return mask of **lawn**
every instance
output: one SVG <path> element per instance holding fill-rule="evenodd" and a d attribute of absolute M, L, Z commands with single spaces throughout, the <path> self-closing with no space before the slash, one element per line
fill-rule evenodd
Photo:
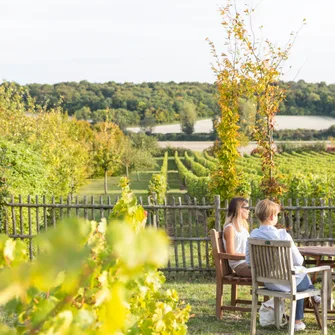
<path fill-rule="evenodd" d="M 191 335 L 195 334 L 200 335 L 242 335 L 250 334 L 250 313 L 232 312 L 225 312 L 222 320 L 217 320 L 215 314 L 215 279 L 199 279 L 197 275 L 193 275 L 193 279 L 186 280 L 184 279 L 179 281 L 175 279 L 168 278 L 164 286 L 167 288 L 174 289 L 178 292 L 180 299 L 191 305 L 192 309 L 192 316 L 188 323 L 188 334 Z M 306 312 L 305 316 L 306 330 L 301 334 L 320 334 L 321 332 L 317 325 L 314 314 Z M 273 326 L 263 328 L 257 323 L 257 334 L 267 334 L 280 335 L 287 334 L 288 330 L 286 325 L 282 330 L 278 330 Z M 250 287 L 245 287 L 240 289 L 240 294 L 246 298 L 250 297 Z M 328 321 L 328 334 L 335 334 L 335 326 L 332 321 Z M 228 289 L 224 293 L 227 300 L 228 298 Z M 288 307 L 286 311 L 288 314 Z"/>
<path fill-rule="evenodd" d="M 132 190 L 138 197 L 142 197 L 144 203 L 147 203 L 148 187 L 152 174 L 159 173 L 162 165 L 163 157 L 156 157 L 157 164 L 156 167 L 150 170 L 144 171 L 130 173 L 129 180 L 130 178 L 130 186 Z M 178 197 L 188 192 L 182 185 L 174 160 L 174 157 L 169 157 L 168 166 L 168 186 L 167 197 Z M 104 178 L 97 178 L 95 179 L 88 179 L 86 184 L 80 188 L 77 194 L 80 197 L 87 195 L 88 196 L 95 196 L 97 197 L 104 196 Z M 110 196 L 112 202 L 114 202 L 117 196 L 121 196 L 121 190 L 118 185 L 121 176 L 108 177 L 108 192 L 107 196 Z"/>

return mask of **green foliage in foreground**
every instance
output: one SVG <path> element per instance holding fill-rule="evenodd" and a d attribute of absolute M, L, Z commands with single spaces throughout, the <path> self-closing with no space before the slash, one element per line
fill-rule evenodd
<path fill-rule="evenodd" d="M 26 248 L 21 240 L 14 241 L 3 235 L 0 238 L 0 303 L 3 307 L 3 316 L 7 321 L 0 326 L 0 334 L 60 334 L 65 335 L 88 334 L 144 334 L 181 335 L 186 334 L 190 307 L 180 304 L 176 291 L 160 289 L 166 277 L 156 270 L 167 262 L 168 252 L 168 240 L 164 232 L 153 229 L 142 229 L 146 214 L 143 208 L 137 205 L 135 196 L 129 189 L 127 180 L 123 180 L 124 185 L 122 198 L 112 215 L 113 220 L 107 225 L 106 219 L 99 223 L 94 221 L 90 222 L 74 219 L 59 224 L 57 228 L 36 237 L 40 252 L 33 262 L 27 261 Z"/>

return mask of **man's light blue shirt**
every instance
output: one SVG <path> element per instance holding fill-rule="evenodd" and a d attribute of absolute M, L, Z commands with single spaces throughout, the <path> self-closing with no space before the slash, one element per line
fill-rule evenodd
<path fill-rule="evenodd" d="M 278 229 L 272 226 L 262 225 L 260 227 L 253 230 L 250 235 L 250 238 L 254 238 L 270 240 L 288 240 L 292 241 L 291 235 L 287 233 L 285 229 Z M 293 243 L 292 247 L 292 251 L 293 265 L 298 268 L 303 269 L 302 265 L 304 260 L 303 257 L 294 243 Z M 270 284 L 269 283 L 265 284 L 268 289 L 273 290 L 288 292 L 289 290 L 288 286 L 279 284 Z M 302 281 L 306 274 L 304 273 L 297 273 L 296 276 L 296 281 L 297 287 L 301 281 Z M 246 249 L 246 261 L 249 266 L 250 264 L 250 257 L 248 243 Z"/>

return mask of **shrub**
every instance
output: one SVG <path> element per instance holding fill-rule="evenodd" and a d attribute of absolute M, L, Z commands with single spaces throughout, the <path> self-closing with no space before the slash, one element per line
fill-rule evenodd
<path fill-rule="evenodd" d="M 149 183 L 149 194 L 153 200 L 155 197 L 158 203 L 163 205 L 167 190 L 168 163 L 168 152 L 165 152 L 163 161 L 161 169 L 161 172 L 158 174 L 153 174 Z"/>
<path fill-rule="evenodd" d="M 156 134 L 154 136 L 160 141 L 212 141 L 216 140 L 216 136 L 213 131 L 209 133 L 195 133 L 191 134 L 179 133 Z"/>
<path fill-rule="evenodd" d="M 167 146 L 169 147 L 160 148 L 156 154 L 155 153 L 155 157 L 160 157 L 166 153 L 164 152 L 167 152 L 169 156 L 174 156 L 174 153 L 177 152 L 181 156 L 183 156 L 185 153 L 186 151 L 189 155 L 190 154 L 193 152 L 189 149 L 180 147 L 173 147 Z"/>
<path fill-rule="evenodd" d="M 283 142 L 285 143 L 281 143 L 277 144 L 277 149 L 279 153 L 283 153 L 284 152 L 289 153 L 294 152 L 298 153 L 305 152 L 313 151 L 320 152 L 326 151 L 326 143 L 324 142 L 319 142 L 307 144 L 301 143 L 297 143 Z"/>

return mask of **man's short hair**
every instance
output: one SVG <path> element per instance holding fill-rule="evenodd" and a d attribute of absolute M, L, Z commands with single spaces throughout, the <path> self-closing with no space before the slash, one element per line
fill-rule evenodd
<path fill-rule="evenodd" d="M 262 222 L 264 222 L 269 219 L 270 216 L 273 215 L 277 214 L 280 210 L 280 205 L 268 199 L 264 199 L 257 203 L 257 204 L 255 208 L 255 214 L 258 219 Z"/>

